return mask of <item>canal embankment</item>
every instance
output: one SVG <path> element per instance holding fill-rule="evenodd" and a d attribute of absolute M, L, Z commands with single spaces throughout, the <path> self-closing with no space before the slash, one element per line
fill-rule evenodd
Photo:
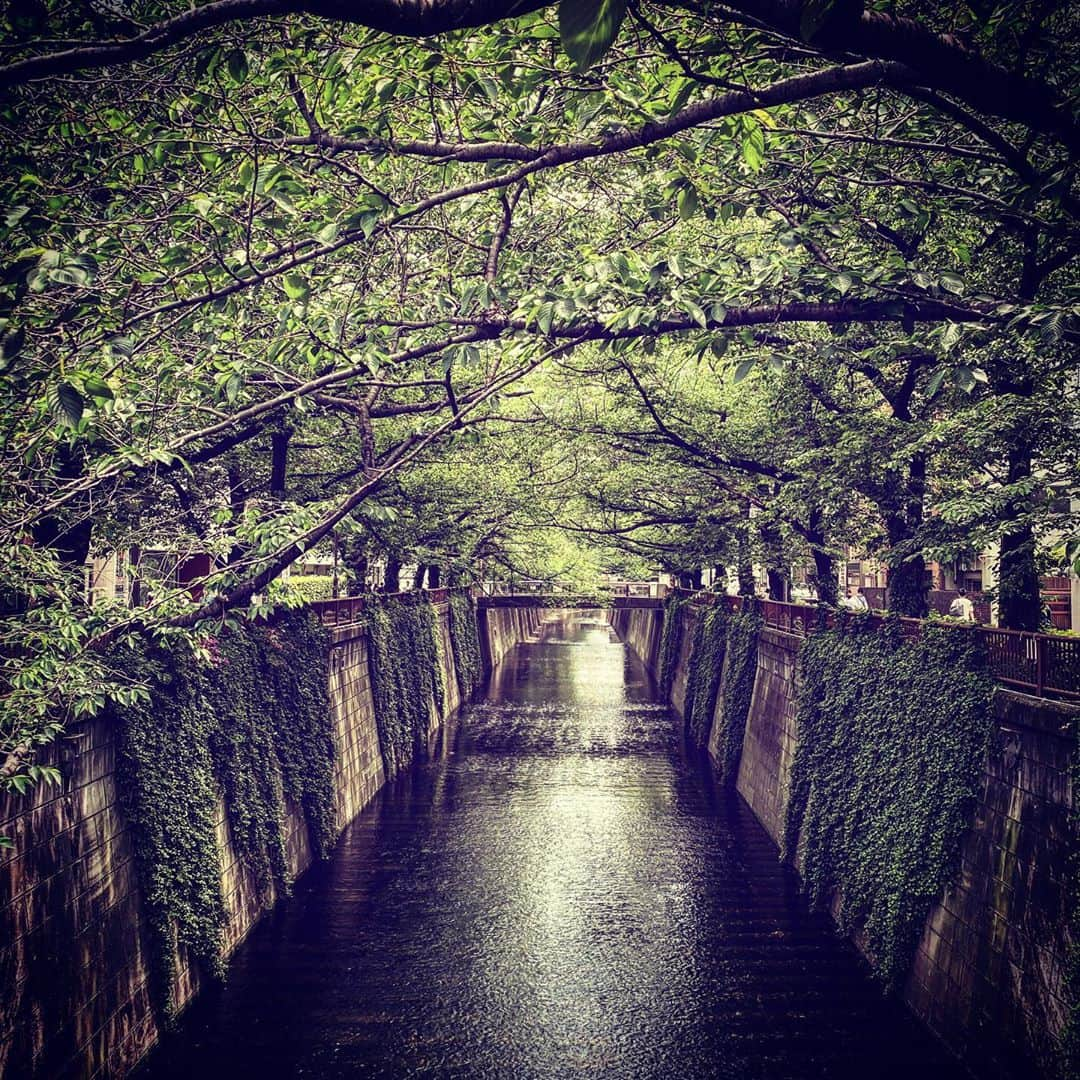
<path fill-rule="evenodd" d="M 983 1075 L 1066 1077 L 1076 1005 L 1076 761 L 1080 707 L 993 685 L 957 630 L 938 629 L 911 641 L 889 628 L 867 632 L 854 623 L 822 634 L 792 633 L 759 624 L 747 649 L 747 617 L 679 601 L 661 614 L 653 608 L 615 610 L 612 623 L 653 673 L 690 734 L 728 775 L 818 905 L 828 910 L 887 984 L 968 1065 Z"/>
<path fill-rule="evenodd" d="M 0 1076 L 124 1077 L 157 1041 L 164 1026 L 198 994 L 255 925 L 395 773 L 409 766 L 441 725 L 482 685 L 484 669 L 536 628 L 538 611 L 489 612 L 478 636 L 475 604 L 463 591 L 322 605 L 322 619 L 301 612 L 249 631 L 227 632 L 203 642 L 204 661 L 143 655 L 131 675 L 151 688 L 150 698 L 72 725 L 41 762 L 60 768 L 61 786 L 39 785 L 31 798 L 0 797 L 0 833 L 13 837 L 14 848 L 0 855 Z"/>

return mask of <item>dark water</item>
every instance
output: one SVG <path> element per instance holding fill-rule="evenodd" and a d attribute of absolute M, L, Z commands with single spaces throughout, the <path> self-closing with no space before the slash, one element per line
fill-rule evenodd
<path fill-rule="evenodd" d="M 544 641 L 522 646 L 503 663 L 486 700 L 445 733 L 443 754 L 388 787 L 345 833 L 330 862 L 301 879 L 294 899 L 254 932 L 232 963 L 228 985 L 200 1000 L 149 1061 L 141 1077 L 656 1077 L 809 1078 L 958 1077 L 964 1074 L 897 1005 L 883 1003 L 853 950 L 836 938 L 825 919 L 808 915 L 768 838 L 741 801 L 718 793 L 705 762 L 684 748 L 678 726 L 655 698 L 643 670 L 602 626 L 550 626 Z"/>

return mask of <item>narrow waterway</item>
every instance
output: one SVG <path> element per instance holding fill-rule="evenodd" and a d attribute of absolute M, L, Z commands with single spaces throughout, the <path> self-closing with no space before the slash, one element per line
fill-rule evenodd
<path fill-rule="evenodd" d="M 965 1075 L 897 1004 L 883 1002 L 856 954 L 822 918 L 808 914 L 768 838 L 741 801 L 718 791 L 705 761 L 683 745 L 680 727 L 657 699 L 643 668 L 605 626 L 586 623 L 548 624 L 542 640 L 517 647 L 497 672 L 487 697 L 447 730 L 441 754 L 387 787 L 344 835 L 329 863 L 303 877 L 294 897 L 254 932 L 233 960 L 227 986 L 204 995 L 146 1064 L 142 1079 L 172 1077 L 606 1077 L 857 1078 L 958 1077 Z"/>

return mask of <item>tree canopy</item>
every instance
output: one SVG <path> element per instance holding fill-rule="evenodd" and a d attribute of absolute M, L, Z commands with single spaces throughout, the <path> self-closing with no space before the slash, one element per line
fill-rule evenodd
<path fill-rule="evenodd" d="M 846 543 L 873 550 L 889 563 L 894 607 L 925 612 L 924 560 L 999 544 L 1000 610 L 1006 625 L 1037 627 L 1040 545 L 1068 544 L 1078 531 L 1067 497 L 1077 489 L 1077 9 L 1043 2 L 951 5 L 803 0 L 541 3 L 221 0 L 197 6 L 155 2 L 105 5 L 39 0 L 7 8 L 0 58 L 3 228 L 0 511 L 6 558 L 2 742 L 4 782 L 27 783 L 35 749 L 65 721 L 133 689 L 111 673 L 107 654 L 130 634 L 188 635 L 283 600 L 282 575 L 302 555 L 335 539 L 358 568 L 373 558 L 420 562 L 460 576 L 482 559 L 507 568 L 582 560 L 552 528 L 673 569 L 811 558 L 823 582 Z M 156 547 L 215 555 L 199 594 L 158 583 L 128 605 L 85 605 L 81 566 L 92 552 Z"/>

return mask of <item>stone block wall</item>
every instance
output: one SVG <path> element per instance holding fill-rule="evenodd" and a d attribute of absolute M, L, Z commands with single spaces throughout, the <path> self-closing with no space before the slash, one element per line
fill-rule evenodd
<path fill-rule="evenodd" d="M 1069 820 L 1074 798 L 1070 770 L 1080 728 L 1080 707 L 998 689 L 994 698 L 996 727 L 984 762 L 980 793 L 963 842 L 959 868 L 929 913 L 903 994 L 905 1002 L 963 1061 L 984 1077 L 1049 1078 L 1055 1075 L 1055 1042 L 1065 1023 L 1067 1008 L 1064 981 L 1070 947 L 1066 905 L 1067 877 L 1076 843 Z M 777 844 L 781 841 L 793 760 L 799 737 L 796 718 L 801 638 L 765 627 L 759 636 L 757 669 L 736 788 Z M 660 638 L 640 632 L 642 613 L 616 613 L 612 623 L 647 664 L 657 664 Z M 672 691 L 672 706 L 681 716 L 693 622 L 687 619 Z"/>
<path fill-rule="evenodd" d="M 116 733 L 105 719 L 75 725 L 41 760 L 59 767 L 64 777 L 61 788 L 38 787 L 29 799 L 0 795 L 0 834 L 14 838 L 14 851 L 0 855 L 0 1077 L 123 1077 L 156 1042 L 160 1033 L 151 1007 L 147 979 L 149 953 L 130 835 L 115 788 Z M 367 642 L 360 626 L 335 627 L 328 674 L 334 727 L 336 824 L 340 830 L 364 808 L 386 779 L 372 700 Z M 217 827 L 223 893 L 229 919 L 223 933 L 227 954 L 232 952 L 264 913 L 253 879 L 233 847 L 222 802 Z M 432 730 L 461 704 L 449 635 L 446 603 L 437 605 L 446 702 L 442 716 L 432 707 Z M 285 811 L 287 861 L 294 878 L 311 864 L 312 854 L 302 812 L 287 804 Z M 185 1003 L 199 990 L 198 971 L 181 956 L 176 987 L 177 1001 Z M 526 633 L 529 617 L 509 625 L 497 623 L 499 656 Z"/>
<path fill-rule="evenodd" d="M 654 679 L 658 678 L 658 661 L 663 624 L 664 611 L 661 607 L 639 608 L 622 607 L 614 609 L 610 614 L 611 625 L 642 661 Z"/>
<path fill-rule="evenodd" d="M 777 843 L 781 839 L 788 798 L 791 767 L 797 743 L 796 718 L 799 639 L 776 630 L 763 627 L 758 640 L 758 663 L 736 784 L 736 788 Z"/>
<path fill-rule="evenodd" d="M 968 1061 L 988 1073 L 1010 1070 L 1023 1076 L 1031 1058 L 1041 1073 L 1051 1076 L 1055 1047 L 1052 1035 L 1064 1029 L 1068 1007 L 1063 982 L 1069 946 L 1067 931 L 1067 860 L 1062 857 L 1076 842 L 1069 819 L 1073 797 L 1069 764 L 1076 747 L 1080 709 L 1000 689 L 994 702 L 997 725 L 985 762 L 980 798 L 963 844 L 959 871 L 928 917 L 904 996 L 913 1009 Z"/>
<path fill-rule="evenodd" d="M 681 622 L 681 630 L 672 679 L 670 701 L 671 706 L 680 718 L 685 720 L 685 706 L 693 641 L 698 619 L 704 617 L 705 611 L 689 606 L 684 606 L 679 611 L 678 616 Z"/>
<path fill-rule="evenodd" d="M 478 612 L 481 648 L 486 671 L 491 671 L 515 645 L 534 636 L 538 630 L 542 620 L 543 610 L 537 607 L 481 607 Z"/>

